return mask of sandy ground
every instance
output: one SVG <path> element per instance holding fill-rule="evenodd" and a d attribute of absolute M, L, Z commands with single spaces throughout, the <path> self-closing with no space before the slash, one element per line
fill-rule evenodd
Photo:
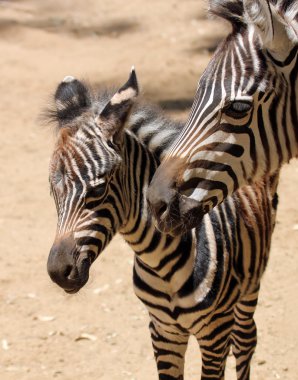
<path fill-rule="evenodd" d="M 0 380 L 40 380 L 59 379 L 114 380 L 157 379 L 148 329 L 148 317 L 145 309 L 133 294 L 131 279 L 133 253 L 118 235 L 92 268 L 90 281 L 78 295 L 68 296 L 51 283 L 46 272 L 46 260 L 54 236 L 56 219 L 54 204 L 50 197 L 47 177 L 49 157 L 53 144 L 52 130 L 38 126 L 38 116 L 58 82 L 68 75 L 83 77 L 95 83 L 120 84 L 125 81 L 132 64 L 136 65 L 139 78 L 145 96 L 161 104 L 169 110 L 181 109 L 186 115 L 195 91 L 198 78 L 218 41 L 228 30 L 221 22 L 206 20 L 203 1 L 197 0 L 178 1 L 112 0 L 94 0 L 0 1 L 0 58 L 1 78 L 0 124 L 1 128 L 0 173 Z M 253 380 L 298 379 L 297 368 L 298 272 L 298 215 L 297 211 L 298 161 L 283 169 L 279 190 L 280 201 L 270 263 L 264 279 L 256 318 L 259 332 L 259 343 L 253 363 Z M 196 343 L 192 340 L 187 354 L 186 380 L 199 379 L 200 369 L 200 356 Z M 233 358 L 228 361 L 227 380 L 235 379 Z"/>

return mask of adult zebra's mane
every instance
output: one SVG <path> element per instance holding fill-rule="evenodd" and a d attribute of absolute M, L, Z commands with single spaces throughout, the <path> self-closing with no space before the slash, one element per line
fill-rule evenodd
<path fill-rule="evenodd" d="M 209 0 L 209 14 L 224 19 L 231 23 L 234 32 L 238 31 L 242 28 L 247 28 L 247 21 L 245 15 L 244 3 L 243 0 Z M 285 23 L 298 22 L 298 7 L 297 0 L 264 0 L 266 1 L 275 8 L 276 12 L 284 19 Z M 253 0 L 249 1 L 253 4 Z M 260 0 L 256 0 L 257 3 Z"/>
<path fill-rule="evenodd" d="M 238 30 L 246 25 L 243 18 L 244 12 L 243 2 L 239 0 L 209 0 L 209 13 L 211 16 L 215 16 L 226 20 L 232 24 L 234 31 L 238 31 Z"/>

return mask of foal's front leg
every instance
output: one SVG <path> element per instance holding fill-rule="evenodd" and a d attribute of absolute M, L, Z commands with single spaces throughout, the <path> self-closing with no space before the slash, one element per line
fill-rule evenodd
<path fill-rule="evenodd" d="M 253 318 L 257 304 L 259 288 L 254 292 L 242 298 L 237 304 L 234 311 L 235 319 L 232 335 L 232 341 L 233 353 L 236 359 L 237 380 L 250 380 L 250 370 L 251 360 L 255 350 L 257 342 L 257 331 L 254 319 Z"/>
<path fill-rule="evenodd" d="M 202 329 L 199 334 L 198 339 L 202 356 L 202 369 L 201 380 L 224 380 L 226 361 L 230 349 L 231 341 L 231 336 L 234 320 L 232 312 L 221 316 L 217 316 L 206 325 Z"/>
<path fill-rule="evenodd" d="M 159 380 L 184 380 L 184 366 L 185 354 L 188 342 L 189 335 L 185 335 L 177 333 L 172 333 L 164 331 L 162 328 L 155 323 L 151 321 L 149 327 L 151 334 L 152 343 L 153 347 L 158 370 Z"/>

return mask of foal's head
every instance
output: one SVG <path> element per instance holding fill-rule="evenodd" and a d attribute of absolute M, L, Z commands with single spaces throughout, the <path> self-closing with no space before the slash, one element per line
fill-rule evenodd
<path fill-rule="evenodd" d="M 55 108 L 52 115 L 58 126 L 56 145 L 51 159 L 49 176 L 51 191 L 57 208 L 58 220 L 56 236 L 49 255 L 47 268 L 51 279 L 69 293 L 77 292 L 88 280 L 90 265 L 111 239 L 121 224 L 125 215 L 120 198 L 125 196 L 121 190 L 121 161 L 123 130 L 126 121 L 138 92 L 137 79 L 133 69 L 127 83 L 122 87 L 110 98 L 107 94 L 98 98 L 81 82 L 71 77 L 66 77 L 58 87 L 55 94 Z"/>

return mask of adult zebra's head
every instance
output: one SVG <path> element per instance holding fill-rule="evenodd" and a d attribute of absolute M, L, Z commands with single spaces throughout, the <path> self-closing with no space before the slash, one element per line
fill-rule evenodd
<path fill-rule="evenodd" d="M 172 148 L 156 172 L 149 190 L 149 202 L 161 229 L 168 232 L 176 225 L 183 222 L 186 228 L 192 228 L 199 222 L 199 218 L 234 192 L 237 188 L 250 183 L 264 175 L 273 173 L 285 162 L 298 155 L 298 81 L 297 77 L 298 65 L 297 57 L 298 45 L 298 1 L 256 0 L 210 0 L 210 9 L 212 13 L 229 21 L 232 25 L 232 32 L 219 46 L 199 82 L 197 91 L 188 121 Z"/>
<path fill-rule="evenodd" d="M 110 98 L 107 93 L 99 98 L 95 95 L 82 83 L 71 77 L 66 77 L 58 87 L 55 94 L 55 108 L 52 112 L 52 116 L 58 124 L 57 141 L 50 163 L 50 185 L 57 209 L 58 219 L 57 230 L 55 240 L 49 255 L 47 267 L 51 279 L 69 293 L 77 292 L 88 280 L 90 266 L 114 235 L 126 216 L 123 206 L 123 200 L 127 195 L 125 189 L 121 188 L 123 178 L 121 176 L 122 131 L 138 91 L 136 75 L 133 70 L 127 83 Z"/>

